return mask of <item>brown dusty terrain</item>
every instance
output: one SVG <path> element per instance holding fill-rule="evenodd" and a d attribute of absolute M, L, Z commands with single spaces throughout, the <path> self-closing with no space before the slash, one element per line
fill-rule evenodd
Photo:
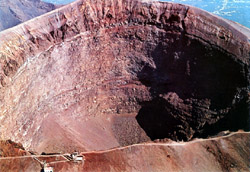
<path fill-rule="evenodd" d="M 236 131 L 240 129 L 249 131 L 250 77 L 249 69 L 250 47 L 250 31 L 232 22 L 228 21 L 196 8 L 174 3 L 139 0 L 80 0 L 0 33 L 0 139 L 5 140 L 9 139 L 22 143 L 25 149 L 39 152 L 72 152 L 76 150 L 81 152 L 106 150 L 119 147 L 142 143 L 157 139 L 161 140 L 167 138 L 176 141 L 189 141 L 195 138 L 206 138 L 225 130 Z M 240 149 L 246 149 L 246 143 L 240 144 L 241 148 L 233 147 L 231 156 L 241 156 Z M 164 155 L 158 151 L 162 148 L 152 146 L 152 153 Z M 87 159 L 85 168 L 101 168 L 91 164 Z M 247 139 L 249 134 L 240 134 L 244 143 Z M 214 152 L 220 158 L 221 148 Z M 117 153 L 126 154 L 118 148 Z M 241 169 L 247 169 L 246 165 L 241 165 Z M 215 159 L 214 163 L 222 163 Z M 144 151 L 144 146 L 138 146 Z M 247 157 L 244 162 L 250 161 Z M 182 170 L 178 165 L 177 170 Z M 105 158 L 99 160 L 104 162 Z"/>
<path fill-rule="evenodd" d="M 91 172 L 118 171 L 129 171 L 127 172 L 138 171 L 153 172 L 160 171 L 169 171 L 173 172 L 178 171 L 206 172 L 210 171 L 222 171 L 229 172 L 238 171 L 245 172 L 249 171 L 250 167 L 249 159 L 250 155 L 250 133 L 242 132 L 235 133 L 232 133 L 227 136 L 222 136 L 210 139 L 199 139 L 188 142 L 156 143 L 143 143 L 130 146 L 112 149 L 111 150 L 92 152 L 86 152 L 80 153 L 85 156 L 85 161 L 79 162 L 65 161 L 62 155 L 46 156 L 37 156 L 40 160 L 44 160 L 52 166 L 56 172 L 76 172 L 87 171 Z M 0 157 L 0 171 L 11 172 L 27 171 L 34 172 L 41 170 L 40 165 L 33 157 L 25 157 L 2 159 Z"/>
<path fill-rule="evenodd" d="M 230 25 L 227 21 L 195 8 L 173 3 L 134 1 L 122 0 L 93 2 L 88 1 L 78 1 L 62 8 L 0 33 L 0 86 L 1 138 L 23 143 L 24 147 L 32 150 L 50 152 L 62 151 L 69 152 L 76 150 L 102 150 L 157 139 L 170 138 L 176 140 L 189 140 L 195 137 L 206 137 L 224 130 L 249 129 L 249 59 L 250 45 L 248 39 L 249 30 L 241 31 L 239 26 Z"/>

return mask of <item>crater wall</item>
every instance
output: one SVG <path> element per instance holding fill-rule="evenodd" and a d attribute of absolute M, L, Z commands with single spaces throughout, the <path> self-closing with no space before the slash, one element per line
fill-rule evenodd
<path fill-rule="evenodd" d="M 48 152 L 82 150 L 101 150 L 158 139 L 170 138 L 174 140 L 190 140 L 196 137 L 206 137 L 217 133 L 223 130 L 235 130 L 242 129 L 249 130 L 249 58 L 250 54 L 249 31 L 241 26 L 218 17 L 196 8 L 175 3 L 133 0 L 80 0 L 57 10 L 0 33 L 0 133 L 2 139 L 9 139 L 23 143 L 25 148 Z"/>

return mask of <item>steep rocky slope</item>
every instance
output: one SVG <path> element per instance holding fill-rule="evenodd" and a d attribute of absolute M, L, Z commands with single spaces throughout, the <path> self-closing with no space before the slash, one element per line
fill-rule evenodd
<path fill-rule="evenodd" d="M 9 139 L 23 143 L 24 147 L 41 152 L 64 152 L 78 150 L 84 151 L 95 150 L 103 150 L 157 139 L 170 138 L 174 140 L 189 140 L 195 137 L 206 137 L 217 133 L 223 130 L 235 130 L 242 129 L 249 130 L 249 64 L 250 46 L 249 41 L 250 35 L 248 30 L 196 8 L 173 3 L 133 0 L 78 0 L 76 2 L 40 17 L 31 20 L 19 26 L 0 33 L 0 135 L 2 139 Z"/>
<path fill-rule="evenodd" d="M 57 7 L 54 5 L 50 3 L 46 3 L 40 0 L 0 0 L 0 31 L 7 29 L 23 22 L 35 17 L 53 10 Z"/>

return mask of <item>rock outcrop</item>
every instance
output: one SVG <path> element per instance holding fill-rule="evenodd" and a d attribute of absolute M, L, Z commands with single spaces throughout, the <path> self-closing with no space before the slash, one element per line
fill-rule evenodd
<path fill-rule="evenodd" d="M 4 30 L 17 25 L 32 18 L 33 18 L 53 10 L 57 7 L 55 5 L 50 3 L 46 3 L 40 0 L 0 0 L 0 31 Z"/>
<path fill-rule="evenodd" d="M 102 150 L 139 143 L 156 139 L 190 140 L 196 137 L 206 137 L 217 133 L 223 130 L 236 130 L 240 129 L 249 130 L 249 81 L 250 31 L 238 25 L 193 7 L 173 3 L 136 0 L 79 0 L 73 3 L 42 16 L 0 33 L 0 135 L 2 139 L 9 139 L 23 143 L 23 147 L 40 152 L 70 152 L 74 150 L 88 151 Z"/>
<path fill-rule="evenodd" d="M 27 153 L 24 149 L 22 145 L 23 144 L 13 142 L 10 140 L 0 140 L 0 158 L 5 157 L 10 157 L 23 156 L 27 154 Z"/>

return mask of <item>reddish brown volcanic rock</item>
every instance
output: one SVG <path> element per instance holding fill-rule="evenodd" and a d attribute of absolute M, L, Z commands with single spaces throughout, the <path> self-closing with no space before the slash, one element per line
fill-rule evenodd
<path fill-rule="evenodd" d="M 249 171 L 250 141 L 250 133 L 243 133 L 239 132 L 237 133 L 233 133 L 227 136 L 203 140 L 198 139 L 187 143 L 182 142 L 180 143 L 151 143 L 137 144 L 130 146 L 104 151 L 85 153 L 81 153 L 85 156 L 85 161 L 80 163 L 68 162 L 59 162 L 62 158 L 61 155 L 53 158 L 48 156 L 44 157 L 38 156 L 41 161 L 41 159 L 47 162 L 58 162 L 51 165 L 56 172 L 79 172 L 83 171 L 96 172 L 100 171 L 101 172 L 108 171 L 112 172 L 129 171 L 143 171 L 147 172 L 158 171 L 169 171 L 173 172 L 178 171 L 190 171 L 194 172 L 207 171 L 223 171 L 227 172 L 240 171 L 244 172 Z M 22 157 L 24 158 L 6 159 L 0 159 L 0 170 L 7 172 L 16 172 L 22 169 L 23 171 L 36 172 L 41 170 L 39 163 L 30 157 Z"/>
<path fill-rule="evenodd" d="M 23 143 L 24 147 L 41 152 L 101 150 L 138 143 L 155 139 L 170 138 L 176 140 L 189 140 L 195 137 L 206 137 L 223 130 L 249 129 L 249 57 L 250 53 L 249 30 L 203 11 L 195 8 L 178 4 L 135 0 L 80 0 L 58 10 L 32 20 L 14 28 L 0 33 L 0 133 L 2 139 L 10 139 Z"/>
<path fill-rule="evenodd" d="M 7 140 L 7 141 L 0 140 L 0 157 L 6 157 L 23 156 L 27 154 L 27 153 L 24 149 L 22 145 L 19 143 L 12 142 L 11 140 Z"/>
<path fill-rule="evenodd" d="M 160 171 L 202 171 L 249 171 L 250 141 L 250 137 L 249 133 L 237 133 L 239 134 L 234 134 L 228 137 L 203 140 L 197 140 L 186 143 L 156 143 L 140 144 L 118 149 L 108 151 L 84 154 L 86 159 L 83 167 L 83 171 Z"/>

